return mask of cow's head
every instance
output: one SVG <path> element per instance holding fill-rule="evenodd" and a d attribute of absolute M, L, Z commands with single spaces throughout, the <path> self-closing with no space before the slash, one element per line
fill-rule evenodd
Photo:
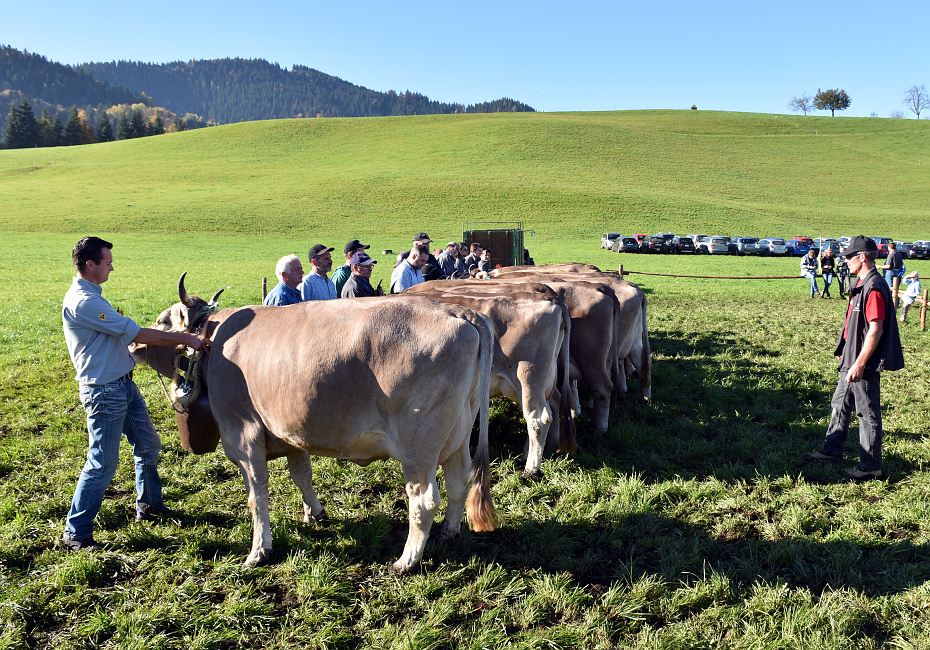
<path fill-rule="evenodd" d="M 178 285 L 179 303 L 173 305 L 161 313 L 151 327 L 158 330 L 188 332 L 197 331 L 215 309 L 217 301 L 223 289 L 216 292 L 209 302 L 197 296 L 189 296 L 184 286 L 185 272 L 180 277 Z M 175 359 L 181 352 L 173 346 L 154 346 L 132 343 L 130 347 L 130 352 L 137 362 L 144 363 L 166 377 L 173 377 Z"/>

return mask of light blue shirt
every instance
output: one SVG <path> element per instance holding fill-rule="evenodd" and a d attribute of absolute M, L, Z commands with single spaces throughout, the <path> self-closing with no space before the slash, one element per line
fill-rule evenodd
<path fill-rule="evenodd" d="M 76 372 L 75 378 L 80 384 L 101 385 L 113 382 L 132 371 L 135 363 L 127 347 L 137 336 L 141 328 L 135 321 L 116 312 L 107 300 L 102 297 L 102 287 L 94 283 L 75 277 L 64 299 L 62 312 L 65 341 Z"/>
<path fill-rule="evenodd" d="M 302 302 L 300 290 L 292 288 L 283 282 L 279 282 L 267 295 L 263 301 L 263 305 L 284 306 Z"/>
<path fill-rule="evenodd" d="M 410 265 L 409 261 L 406 259 L 394 269 L 391 276 L 390 289 L 391 293 L 399 293 L 410 287 L 425 282 L 420 270 Z"/>
<path fill-rule="evenodd" d="M 300 294 L 303 301 L 322 300 L 337 299 L 336 289 L 332 280 L 317 273 L 310 273 L 304 278 L 300 288 Z"/>

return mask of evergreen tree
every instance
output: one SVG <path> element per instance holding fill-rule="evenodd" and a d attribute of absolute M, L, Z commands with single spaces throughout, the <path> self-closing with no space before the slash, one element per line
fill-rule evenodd
<path fill-rule="evenodd" d="M 70 114 L 65 126 L 62 142 L 64 146 L 72 146 L 81 144 L 84 136 L 84 131 L 82 122 L 79 116 L 77 107 L 72 107 Z"/>
<path fill-rule="evenodd" d="M 63 138 L 63 127 L 60 115 L 56 113 L 55 120 L 53 121 L 52 126 L 51 140 L 54 144 L 49 146 L 60 146 Z"/>
<path fill-rule="evenodd" d="M 131 139 L 133 137 L 128 116 L 124 111 L 120 117 L 117 132 L 117 136 L 119 140 Z"/>
<path fill-rule="evenodd" d="M 105 111 L 98 116 L 98 125 L 96 129 L 96 137 L 99 142 L 109 142 L 114 140 L 114 135 L 111 120 Z"/>
<path fill-rule="evenodd" d="M 163 121 L 159 115 L 156 115 L 146 126 L 146 135 L 148 136 L 161 135 L 165 133 Z"/>
<path fill-rule="evenodd" d="M 19 107 L 13 106 L 8 116 L 6 134 L 6 140 L 8 148 L 21 148 L 34 147 L 39 144 L 37 123 L 30 105 L 25 97 Z"/>
<path fill-rule="evenodd" d="M 178 116 L 175 121 L 175 125 L 176 131 L 180 132 L 186 130 L 187 126 L 185 121 L 182 117 Z"/>
<path fill-rule="evenodd" d="M 131 134 L 129 137 L 134 138 L 139 138 L 147 136 L 146 130 L 146 126 L 142 112 L 140 108 L 133 108 L 129 123 L 129 127 Z"/>
<path fill-rule="evenodd" d="M 54 126 L 50 116 L 47 110 L 43 110 L 42 118 L 37 122 L 38 134 L 38 144 L 42 147 L 53 147 L 59 145 L 59 135 Z M 56 119 L 59 119 L 56 113 Z"/>

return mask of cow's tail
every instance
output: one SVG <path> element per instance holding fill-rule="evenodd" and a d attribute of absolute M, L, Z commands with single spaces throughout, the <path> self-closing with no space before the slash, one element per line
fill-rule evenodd
<path fill-rule="evenodd" d="M 643 400 L 647 402 L 652 400 L 651 383 L 651 349 L 648 330 L 647 319 L 647 299 L 644 292 L 642 300 L 642 353 L 640 367 L 639 378 Z"/>
<path fill-rule="evenodd" d="M 625 397 L 621 391 L 624 383 L 620 373 L 626 371 L 620 367 L 619 352 L 618 348 L 620 333 L 618 329 L 620 321 L 620 309 L 619 302 L 614 291 L 604 291 L 612 297 L 613 313 L 612 341 L 609 350 L 608 355 L 610 367 L 610 375 L 613 386 L 612 386 L 610 398 L 610 409 L 616 408 L 617 403 Z"/>
<path fill-rule="evenodd" d="M 466 514 L 471 528 L 478 532 L 494 530 L 498 524 L 498 515 L 491 496 L 489 482 L 490 463 L 489 456 L 489 414 L 490 382 L 494 343 L 493 323 L 482 314 L 478 314 L 482 322 L 477 327 L 480 338 L 480 347 L 479 360 L 481 373 L 479 387 L 479 440 L 472 464 L 471 481 L 472 485 L 466 505 Z"/>
<path fill-rule="evenodd" d="M 570 343 L 571 321 L 569 311 L 564 305 L 560 304 L 564 327 L 564 335 L 558 357 L 558 373 L 557 384 L 560 394 L 559 451 L 566 453 L 574 453 L 577 449 L 576 432 L 576 424 L 573 411 L 574 411 L 573 392 L 570 380 Z"/>

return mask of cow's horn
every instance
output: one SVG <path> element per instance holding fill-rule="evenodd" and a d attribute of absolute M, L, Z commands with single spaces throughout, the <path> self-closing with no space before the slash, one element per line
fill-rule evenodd
<path fill-rule="evenodd" d="M 220 289 L 214 294 L 209 303 L 210 305 L 215 306 L 217 303 L 219 297 L 223 292 L 226 289 Z"/>
<path fill-rule="evenodd" d="M 192 306 L 193 302 L 188 295 L 184 285 L 184 281 L 186 274 L 185 270 L 180 277 L 178 285 L 178 290 L 179 296 L 181 303 L 188 307 Z"/>

